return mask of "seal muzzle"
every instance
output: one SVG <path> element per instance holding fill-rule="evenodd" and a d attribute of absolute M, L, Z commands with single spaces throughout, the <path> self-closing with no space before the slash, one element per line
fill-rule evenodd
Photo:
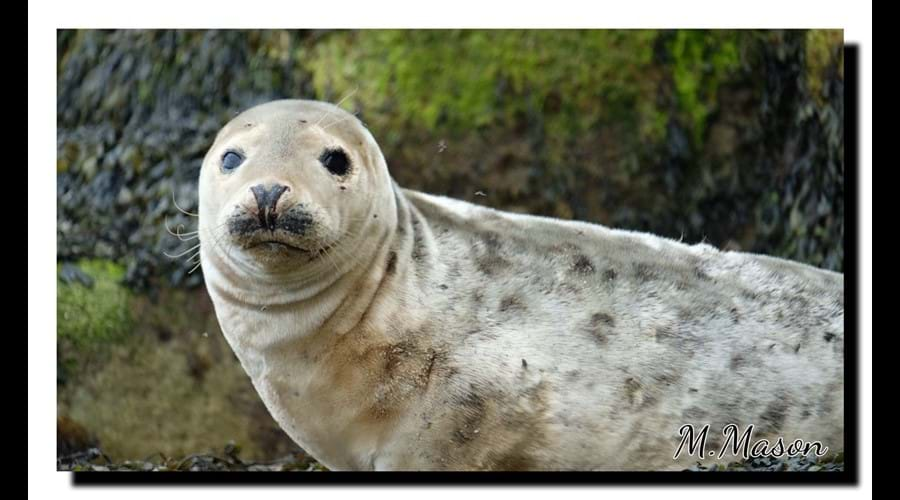
<path fill-rule="evenodd" d="M 261 226 L 271 231 L 275 231 L 275 222 L 277 218 L 276 208 L 278 200 L 285 191 L 289 190 L 287 186 L 276 184 L 267 187 L 261 184 L 251 187 L 251 191 L 256 199 L 258 208 L 258 216 Z"/>

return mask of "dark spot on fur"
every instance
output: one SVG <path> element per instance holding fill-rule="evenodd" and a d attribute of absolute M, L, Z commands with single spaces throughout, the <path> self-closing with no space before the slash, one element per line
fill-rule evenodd
<path fill-rule="evenodd" d="M 413 212 L 412 215 L 412 224 L 414 237 L 412 253 L 411 256 L 414 261 L 419 261 L 425 257 L 426 253 L 423 231 L 420 226 L 420 222 L 417 215 Z"/>
<path fill-rule="evenodd" d="M 824 340 L 827 342 L 831 342 L 836 336 L 835 334 L 830 332 L 826 332 L 824 335 Z"/>
<path fill-rule="evenodd" d="M 654 270 L 650 265 L 646 263 L 639 262 L 632 264 L 634 275 L 638 282 L 643 283 L 652 280 L 656 278 L 656 274 Z"/>
<path fill-rule="evenodd" d="M 510 295 L 502 299 L 500 303 L 498 308 L 500 312 L 506 312 L 512 310 L 521 310 L 526 309 L 520 297 L 514 295 Z"/>
<path fill-rule="evenodd" d="M 404 362 L 405 358 L 409 357 L 412 353 L 413 347 L 411 343 L 405 341 L 399 343 L 386 346 L 384 353 L 385 362 L 384 365 L 384 370 L 388 376 L 392 376 L 399 365 Z"/>
<path fill-rule="evenodd" d="M 799 352 L 801 345 L 799 342 L 794 348 L 794 352 L 795 354 L 799 353 Z"/>
<path fill-rule="evenodd" d="M 677 329 L 671 325 L 662 325 L 657 327 L 652 331 L 656 342 L 671 345 L 684 354 L 691 357 L 694 355 L 698 344 L 703 341 L 687 331 L 682 329 Z"/>
<path fill-rule="evenodd" d="M 710 280 L 712 278 L 699 266 L 695 266 L 694 269 L 694 275 L 697 279 L 701 280 L 706 281 Z"/>
<path fill-rule="evenodd" d="M 566 376 L 571 380 L 575 380 L 579 378 L 581 375 L 581 371 L 579 370 L 572 370 L 567 372 L 566 371 Z"/>
<path fill-rule="evenodd" d="M 448 287 L 446 284 L 440 284 L 439 287 L 441 290 L 445 290 L 449 288 Z"/>
<path fill-rule="evenodd" d="M 573 271 L 579 274 L 591 274 L 595 272 L 595 268 L 592 262 L 587 256 L 583 255 L 578 255 L 575 260 L 572 266 Z"/>
<path fill-rule="evenodd" d="M 771 403 L 766 408 L 760 416 L 761 426 L 765 432 L 775 433 L 779 432 L 786 418 L 790 402 L 790 398 L 785 394 L 779 392 Z"/>
<path fill-rule="evenodd" d="M 614 269 L 610 268 L 611 269 L 607 269 L 604 273 L 604 279 L 607 281 L 614 281 L 617 277 L 617 273 Z"/>
<path fill-rule="evenodd" d="M 653 395 L 644 393 L 642 399 L 640 403 L 640 408 L 645 408 L 653 405 L 658 403 L 658 398 Z"/>
<path fill-rule="evenodd" d="M 591 326 L 597 326 L 604 325 L 610 327 L 615 327 L 615 319 L 608 314 L 604 313 L 594 313 L 591 318 Z"/>
<path fill-rule="evenodd" d="M 523 358 L 521 361 L 522 367 L 527 369 L 528 365 L 527 361 Z"/>
<path fill-rule="evenodd" d="M 615 325 L 615 321 L 613 317 L 608 314 L 599 312 L 593 314 L 588 322 L 587 331 L 599 344 L 606 344 L 608 341 L 608 337 Z"/>
<path fill-rule="evenodd" d="M 745 365 L 746 364 L 746 360 L 742 355 L 738 354 L 734 354 L 730 359 L 729 368 L 732 370 L 736 370 Z"/>
<path fill-rule="evenodd" d="M 498 234 L 494 232 L 488 232 L 483 234 L 482 240 L 485 246 L 490 249 L 495 250 L 499 250 L 501 247 L 501 242 L 500 238 Z"/>
<path fill-rule="evenodd" d="M 690 393 L 697 393 L 698 391 L 698 389 L 694 388 L 689 388 L 688 391 Z"/>
<path fill-rule="evenodd" d="M 396 270 L 397 254 L 393 251 L 388 253 L 388 258 L 385 270 L 386 275 L 392 275 Z"/>
<path fill-rule="evenodd" d="M 654 332 L 654 336 L 657 342 L 674 341 L 677 337 L 675 331 L 669 326 L 660 326 L 655 328 Z"/>
<path fill-rule="evenodd" d="M 740 315 L 738 310 L 737 307 L 732 307 L 730 310 L 731 318 L 732 316 L 732 321 L 734 324 L 738 324 L 740 320 Z"/>
<path fill-rule="evenodd" d="M 498 271 L 509 266 L 511 264 L 500 254 L 502 246 L 498 233 L 488 232 L 481 235 L 480 243 L 483 248 L 479 250 L 479 245 L 476 245 L 472 248 L 476 251 L 475 260 L 477 269 L 486 275 L 493 275 Z"/>
<path fill-rule="evenodd" d="M 676 382 L 681 378 L 679 373 L 674 372 L 664 372 L 662 373 L 654 374 L 653 379 L 658 383 L 666 386 L 670 386 Z"/>

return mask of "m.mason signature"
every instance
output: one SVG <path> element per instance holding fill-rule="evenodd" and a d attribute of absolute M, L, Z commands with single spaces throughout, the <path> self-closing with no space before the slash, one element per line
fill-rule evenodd
<path fill-rule="evenodd" d="M 765 457 L 805 456 L 812 452 L 819 458 L 827 453 L 828 448 L 818 441 L 805 442 L 799 438 L 786 445 L 783 437 L 778 437 L 773 443 L 766 439 L 752 441 L 753 425 L 748 425 L 743 433 L 739 433 L 738 425 L 731 423 L 725 425 L 722 430 L 724 442 L 718 453 L 717 459 L 722 459 L 728 451 L 735 456 L 740 456 L 744 459 Z M 679 430 L 681 441 L 673 457 L 676 461 L 687 446 L 687 455 L 694 455 L 701 459 L 717 455 L 714 450 L 706 451 L 706 444 L 710 425 L 706 424 L 697 433 L 692 424 L 684 424 Z"/>

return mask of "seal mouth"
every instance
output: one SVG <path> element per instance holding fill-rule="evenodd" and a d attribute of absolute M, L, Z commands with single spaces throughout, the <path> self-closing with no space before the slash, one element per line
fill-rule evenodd
<path fill-rule="evenodd" d="M 314 241 L 313 232 L 314 225 L 312 216 L 308 213 L 297 210 L 289 210 L 277 216 L 267 213 L 254 214 L 248 210 L 239 209 L 228 219 L 228 229 L 233 240 L 245 249 L 253 249 L 275 251 L 299 251 L 310 253 L 309 243 Z"/>
<path fill-rule="evenodd" d="M 311 251 L 281 240 L 273 239 L 266 240 L 262 240 L 249 244 L 246 248 L 253 249 L 272 250 L 276 251 L 283 250 L 288 250 L 306 253 L 311 253 Z"/>

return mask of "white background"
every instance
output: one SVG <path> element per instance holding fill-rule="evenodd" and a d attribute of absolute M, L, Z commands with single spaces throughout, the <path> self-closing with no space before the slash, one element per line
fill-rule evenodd
<path fill-rule="evenodd" d="M 757 0 L 742 2 L 682 0 L 676 1 L 620 0 L 600 3 L 583 0 L 522 1 L 454 0 L 443 2 L 388 2 L 383 0 L 303 2 L 258 0 L 224 0 L 127 2 L 84 0 L 72 2 L 29 1 L 28 63 L 28 282 L 28 435 L 28 497 L 43 498 L 160 498 L 194 498 L 211 494 L 222 500 L 244 498 L 258 491 L 268 499 L 312 495 L 319 497 L 346 496 L 398 500 L 408 498 L 437 500 L 465 495 L 485 496 L 512 493 L 520 500 L 541 499 L 560 493 L 580 498 L 610 497 L 700 499 L 728 495 L 729 500 L 786 498 L 812 494 L 818 499 L 854 497 L 871 498 L 872 484 L 872 134 L 872 68 L 871 3 L 824 0 Z M 512 28 L 580 27 L 585 28 L 844 28 L 846 41 L 860 46 L 859 84 L 860 168 L 860 309 L 861 328 L 859 345 L 861 486 L 777 487 L 720 486 L 710 487 L 571 486 L 471 487 L 461 489 L 442 486 L 376 487 L 293 486 L 243 487 L 167 487 L 162 490 L 142 487 L 71 487 L 71 473 L 55 471 L 56 384 L 55 379 L 56 305 L 56 207 L 45 203 L 47 186 L 56 184 L 56 28 L 263 28 L 399 28 L 404 27 L 461 28 L 507 27 Z"/>

